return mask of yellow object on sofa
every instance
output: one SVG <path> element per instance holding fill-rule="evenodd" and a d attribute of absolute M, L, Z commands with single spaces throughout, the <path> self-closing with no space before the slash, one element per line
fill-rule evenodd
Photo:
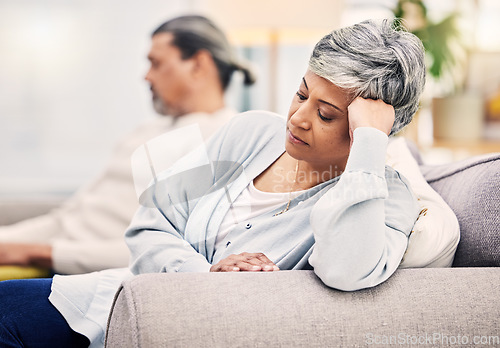
<path fill-rule="evenodd" d="M 47 269 L 40 268 L 34 267 L 8 266 L 0 266 L 0 281 L 12 279 L 40 278 L 51 277 L 51 271 Z"/>

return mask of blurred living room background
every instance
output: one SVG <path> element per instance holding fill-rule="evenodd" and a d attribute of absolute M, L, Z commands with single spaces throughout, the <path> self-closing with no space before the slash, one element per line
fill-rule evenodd
<path fill-rule="evenodd" d="M 147 53 L 149 49 L 151 32 L 160 24 L 171 17 L 191 13 L 206 15 L 226 31 L 238 54 L 248 60 L 257 72 L 258 82 L 249 89 L 233 83 L 227 95 L 227 103 L 238 110 L 263 109 L 286 115 L 289 103 L 307 67 L 309 55 L 316 41 L 331 30 L 370 18 L 388 18 L 401 15 L 407 28 L 421 37 L 428 50 L 428 81 L 418 114 L 404 134 L 418 145 L 427 163 L 444 163 L 483 153 L 500 152 L 500 0 L 442 0 L 436 1 L 398 0 L 255 0 L 251 1 L 235 0 L 71 0 L 0 0 L 0 198 L 47 196 L 65 198 L 100 172 L 118 139 L 148 118 L 157 117 L 152 107 L 149 86 L 143 78 L 148 68 Z"/>

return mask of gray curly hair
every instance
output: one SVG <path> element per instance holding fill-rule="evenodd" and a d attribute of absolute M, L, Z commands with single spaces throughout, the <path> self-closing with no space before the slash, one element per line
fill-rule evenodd
<path fill-rule="evenodd" d="M 395 121 L 390 134 L 394 134 L 410 123 L 419 106 L 419 99 L 425 85 L 425 72 L 424 49 L 420 40 L 414 35 L 404 30 L 398 20 L 384 20 L 379 23 L 369 20 L 352 26 L 335 30 L 325 36 L 316 44 L 309 61 L 309 69 L 314 73 L 328 80 L 337 86 L 349 90 L 355 97 L 360 96 L 364 98 L 380 99 L 394 107 L 395 113 Z"/>

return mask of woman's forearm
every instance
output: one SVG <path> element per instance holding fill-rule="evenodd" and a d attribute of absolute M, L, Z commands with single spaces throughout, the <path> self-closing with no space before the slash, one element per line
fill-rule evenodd
<path fill-rule="evenodd" d="M 315 238 L 315 246 L 309 261 L 325 284 L 338 289 L 349 291 L 374 286 L 384 281 L 395 271 L 406 249 L 408 235 L 418 214 L 418 206 L 411 192 L 395 172 L 386 178 L 385 169 L 385 156 L 387 136 L 381 132 L 370 128 L 356 129 L 354 136 L 354 142 L 346 169 L 337 185 L 324 195 L 316 204 L 311 215 L 311 221 Z"/>

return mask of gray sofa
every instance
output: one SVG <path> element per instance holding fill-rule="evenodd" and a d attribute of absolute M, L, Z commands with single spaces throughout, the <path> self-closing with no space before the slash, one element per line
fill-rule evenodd
<path fill-rule="evenodd" d="M 137 276 L 123 283 L 116 296 L 109 318 L 106 340 L 106 347 L 344 347 L 401 345 L 435 346 L 500 346 L 500 234 L 500 154 L 491 154 L 456 163 L 438 166 L 420 166 L 424 176 L 434 189 L 441 194 L 457 215 L 461 231 L 461 239 L 452 268 L 400 269 L 386 282 L 376 287 L 355 292 L 344 292 L 325 287 L 312 271 L 282 271 L 271 273 L 218 273 L 146 274 Z"/>

